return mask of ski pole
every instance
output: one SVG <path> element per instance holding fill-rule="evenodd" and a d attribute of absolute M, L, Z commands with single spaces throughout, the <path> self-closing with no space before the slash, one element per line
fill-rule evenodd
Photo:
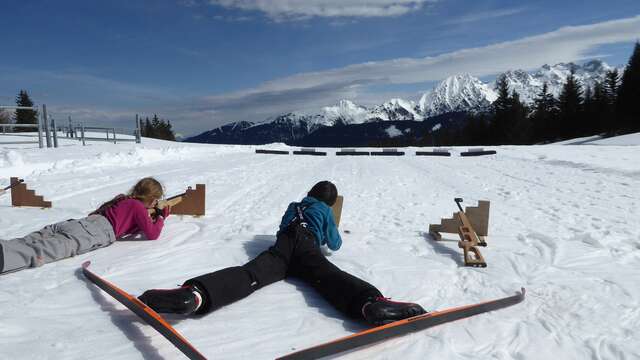
<path fill-rule="evenodd" d="M 454 200 L 456 203 L 458 207 L 461 212 L 465 212 L 464 211 L 461 206 L 460 203 L 464 201 L 463 200 L 462 198 L 454 198 Z"/>

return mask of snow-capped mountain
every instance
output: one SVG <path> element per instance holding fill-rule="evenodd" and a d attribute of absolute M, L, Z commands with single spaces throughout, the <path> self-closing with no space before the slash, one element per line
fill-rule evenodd
<path fill-rule="evenodd" d="M 495 91 L 475 77 L 468 74 L 462 74 L 449 77 L 436 86 L 431 91 L 424 94 L 419 101 L 419 110 L 426 118 L 450 112 L 471 111 L 481 111 L 486 109 L 497 97 Z"/>
<path fill-rule="evenodd" d="M 567 78 L 573 69 L 575 73 L 574 75 L 583 88 L 589 87 L 593 87 L 596 81 L 602 81 L 608 71 L 614 68 L 599 60 L 592 60 L 582 65 L 578 65 L 571 63 L 561 63 L 551 66 L 545 64 L 537 71 L 530 73 L 520 70 L 516 70 L 508 71 L 499 75 L 496 79 L 504 75 L 511 91 L 515 91 L 520 95 L 520 100 L 528 104 L 532 104 L 537 95 L 541 92 L 544 83 L 547 83 L 549 93 L 553 94 L 557 98 L 560 94 Z M 495 82 L 493 82 L 490 87 L 495 88 Z"/>
<path fill-rule="evenodd" d="M 424 117 L 420 112 L 418 107 L 415 102 L 397 98 L 395 98 L 380 105 L 373 107 L 370 112 L 369 119 L 371 120 L 386 121 L 409 120 L 420 121 L 424 119 Z"/>
<path fill-rule="evenodd" d="M 362 136 L 367 137 L 383 128 L 387 129 L 398 121 L 419 122 L 448 114 L 453 116 L 443 116 L 444 122 L 438 124 L 440 128 L 450 126 L 459 126 L 460 119 L 465 113 L 486 111 L 497 98 L 495 87 L 496 81 L 485 83 L 470 74 L 460 74 L 447 78 L 435 86 L 432 90 L 421 95 L 419 102 L 397 98 L 392 99 L 382 104 L 370 107 L 359 105 L 349 100 L 341 100 L 335 105 L 323 107 L 316 113 L 288 113 L 256 122 L 239 122 L 223 126 L 187 139 L 185 141 L 240 144 L 263 144 L 272 142 L 305 143 L 308 136 L 317 132 L 317 136 L 312 137 L 314 144 L 321 144 L 330 137 L 336 137 L 339 132 L 349 133 L 349 142 L 357 137 L 352 130 L 343 127 L 356 127 L 358 131 L 367 131 Z M 608 71 L 614 69 L 600 60 L 593 60 L 580 65 L 569 63 L 561 63 L 551 66 L 546 64 L 536 71 L 510 70 L 498 75 L 506 78 L 510 91 L 516 91 L 520 96 L 521 101 L 531 105 L 542 89 L 543 84 L 547 83 L 549 92 L 557 98 L 560 94 L 567 78 L 573 69 L 576 78 L 583 87 L 592 87 L 596 81 L 602 81 Z M 407 127 L 419 128 L 416 123 Z"/>
<path fill-rule="evenodd" d="M 322 108 L 321 114 L 334 125 L 342 123 L 346 125 L 351 124 L 357 124 L 366 122 L 370 117 L 370 111 L 365 107 L 358 105 L 351 101 L 347 100 L 341 100 L 336 106 L 329 106 Z"/>
<path fill-rule="evenodd" d="M 373 121 L 387 121 L 408 120 L 423 121 L 423 116 L 420 112 L 415 102 L 398 98 L 394 98 L 380 105 L 375 106 L 371 108 L 367 108 L 348 100 L 342 100 L 336 105 L 322 108 L 321 116 L 324 116 L 327 120 L 325 123 L 329 126 L 341 123 L 347 125 L 356 124 L 360 124 Z"/>

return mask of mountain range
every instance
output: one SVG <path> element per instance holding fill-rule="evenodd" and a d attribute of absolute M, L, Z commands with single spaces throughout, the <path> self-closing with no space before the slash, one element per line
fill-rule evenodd
<path fill-rule="evenodd" d="M 437 131 L 443 128 L 460 125 L 466 114 L 487 111 L 498 96 L 495 90 L 496 80 L 486 83 L 469 74 L 459 74 L 447 78 L 438 84 L 431 90 L 421 95 L 418 102 L 397 98 L 392 99 L 382 104 L 371 107 L 361 106 L 349 100 L 341 100 L 336 105 L 323 107 L 318 113 L 288 113 L 256 122 L 241 121 L 228 124 L 185 139 L 189 142 L 232 144 L 264 144 L 276 142 L 283 142 L 291 145 L 310 146 L 365 146 L 378 141 L 420 133 Z M 603 79 L 608 71 L 614 68 L 599 60 L 593 60 L 580 65 L 569 63 L 560 63 L 552 66 L 545 65 L 535 71 L 511 70 L 498 75 L 496 79 L 504 76 L 511 91 L 516 91 L 524 103 L 531 105 L 546 82 L 550 94 L 558 97 L 567 78 L 573 69 L 576 79 L 585 87 L 592 87 L 595 82 Z"/>

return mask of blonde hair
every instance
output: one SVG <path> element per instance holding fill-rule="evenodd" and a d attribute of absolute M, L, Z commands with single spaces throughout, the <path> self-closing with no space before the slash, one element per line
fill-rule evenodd
<path fill-rule="evenodd" d="M 129 195 L 119 194 L 112 199 L 104 203 L 89 215 L 99 214 L 100 215 L 104 215 L 106 210 L 118 203 L 120 201 L 129 198 L 136 199 L 142 201 L 145 205 L 149 205 L 154 200 L 161 199 L 164 194 L 164 190 L 160 182 L 151 177 L 147 177 L 138 181 L 131 189 L 128 194 Z"/>
<path fill-rule="evenodd" d="M 151 177 L 147 177 L 138 181 L 129 192 L 128 197 L 133 198 L 140 200 L 146 204 L 150 203 L 154 200 L 162 198 L 164 194 L 164 190 L 160 182 L 155 179 Z"/>

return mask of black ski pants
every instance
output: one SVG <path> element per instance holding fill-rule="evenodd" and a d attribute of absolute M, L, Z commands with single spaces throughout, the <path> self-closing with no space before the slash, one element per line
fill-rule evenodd
<path fill-rule="evenodd" d="M 361 310 L 363 305 L 374 298 L 381 295 L 380 291 L 370 284 L 341 270 L 327 259 L 316 244 L 314 234 L 300 223 L 294 223 L 285 230 L 279 233 L 275 244 L 252 260 L 242 266 L 226 268 L 188 280 L 184 285 L 194 285 L 204 293 L 203 306 L 197 311 L 198 315 L 207 313 L 246 297 L 258 289 L 290 276 L 301 279 L 319 292 L 333 306 L 352 318 L 362 318 Z"/>

